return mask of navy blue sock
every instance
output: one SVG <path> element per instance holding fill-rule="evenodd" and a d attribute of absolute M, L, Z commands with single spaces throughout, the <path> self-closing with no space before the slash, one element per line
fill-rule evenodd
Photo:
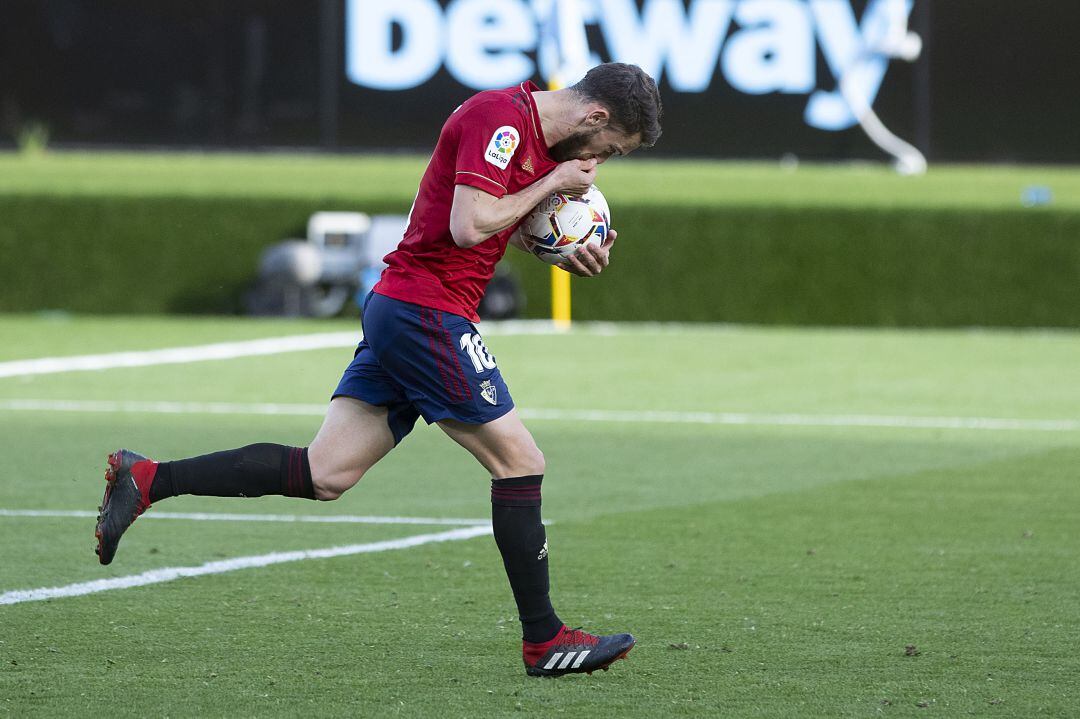
<path fill-rule="evenodd" d="M 562 625 L 551 604 L 549 596 L 548 550 L 545 529 L 541 520 L 541 491 L 542 475 L 492 480 L 491 491 L 493 531 L 518 608 L 524 641 L 534 643 L 545 642 L 555 637 Z"/>
<path fill-rule="evenodd" d="M 262 443 L 187 459 L 159 463 L 150 491 L 150 501 L 155 502 L 164 498 L 186 494 L 205 496 L 252 497 L 267 495 L 281 495 L 315 499 L 307 449 L 266 443 Z"/>

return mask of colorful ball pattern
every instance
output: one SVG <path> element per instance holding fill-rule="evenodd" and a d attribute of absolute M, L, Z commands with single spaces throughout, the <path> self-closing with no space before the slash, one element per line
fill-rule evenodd
<path fill-rule="evenodd" d="M 515 232 L 533 254 L 550 264 L 558 264 L 586 244 L 600 245 L 606 239 L 610 222 L 610 213 L 606 200 L 594 185 L 584 196 L 578 197 L 557 192 L 542 202 L 527 215 Z"/>

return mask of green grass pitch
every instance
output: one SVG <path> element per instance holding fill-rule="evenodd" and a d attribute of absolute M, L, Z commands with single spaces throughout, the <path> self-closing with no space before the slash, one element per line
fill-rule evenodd
<path fill-rule="evenodd" d="M 67 598 L 0 605 L 0 716 L 60 716 L 729 716 L 734 717 L 1075 716 L 1080 698 L 1080 568 L 1080 483 L 1080 334 L 1063 332 L 918 332 L 585 325 L 566 335 L 486 333 L 520 407 L 555 418 L 528 421 L 549 461 L 545 492 L 556 608 L 567 622 L 600 631 L 632 631 L 640 643 L 612 672 L 553 680 L 528 679 L 521 667 L 515 610 L 494 543 L 488 536 L 384 552 L 296 562 Z M 121 445 L 171 459 L 263 440 L 303 445 L 316 431 L 320 417 L 297 409 L 324 403 L 352 351 L 344 347 L 219 361 L 0 378 L 0 510 L 93 510 L 101 497 L 105 453 Z M 122 542 L 114 564 L 101 568 L 93 555 L 92 518 L 0 516 L 0 594 L 261 554 L 381 541 L 449 528 L 390 525 L 140 519 Z M 338 503 L 182 498 L 160 503 L 154 511 L 485 518 L 488 514 L 487 477 L 437 429 L 421 427 Z M 13 360 L 190 345 L 356 328 L 350 322 L 2 317 L 0 370 Z M 118 400 L 186 403 L 180 412 L 26 409 L 26 402 Z M 1016 419 L 1000 429 L 903 426 L 912 418 Z M 237 413 L 257 401 L 298 410 L 276 416 Z M 208 402 L 232 403 L 232 413 L 196 411 Z"/>

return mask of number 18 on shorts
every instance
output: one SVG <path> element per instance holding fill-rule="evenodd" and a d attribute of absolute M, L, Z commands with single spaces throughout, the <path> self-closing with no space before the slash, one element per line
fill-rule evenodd
<path fill-rule="evenodd" d="M 496 362 L 474 325 L 464 317 L 371 293 L 365 301 L 363 317 L 364 337 L 333 395 L 353 397 L 374 405 L 388 407 L 388 421 L 397 443 L 410 431 L 419 415 L 429 423 L 448 418 L 477 425 L 500 418 L 514 407 L 513 402 Z"/>

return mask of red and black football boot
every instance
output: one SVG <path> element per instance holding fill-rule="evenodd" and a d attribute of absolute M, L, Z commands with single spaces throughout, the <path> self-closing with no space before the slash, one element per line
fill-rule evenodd
<path fill-rule="evenodd" d="M 634 637 L 629 634 L 598 636 L 576 629 L 570 629 L 564 625 L 554 639 L 543 643 L 523 642 L 523 655 L 527 675 L 534 676 L 555 677 L 573 673 L 591 673 L 597 670 L 607 670 L 612 663 L 625 657 L 636 643 Z"/>
<path fill-rule="evenodd" d="M 112 561 L 120 538 L 137 517 L 150 507 L 149 492 L 158 464 L 130 450 L 120 449 L 108 456 L 108 468 L 105 475 L 107 485 L 99 512 L 95 532 L 98 543 L 96 550 L 101 564 L 106 565 Z"/>

